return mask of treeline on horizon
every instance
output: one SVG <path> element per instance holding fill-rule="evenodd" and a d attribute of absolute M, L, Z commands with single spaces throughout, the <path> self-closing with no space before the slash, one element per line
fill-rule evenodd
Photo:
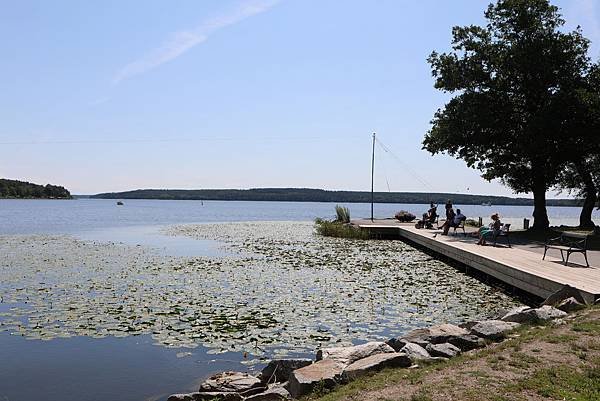
<path fill-rule="evenodd" d="M 28 182 L 5 179 L 0 179 L 0 198 L 36 198 L 59 199 L 70 199 L 71 195 L 69 191 L 63 187 L 49 184 L 45 185 L 40 185 Z"/>
<path fill-rule="evenodd" d="M 211 200 L 234 201 L 275 201 L 308 202 L 371 203 L 371 193 L 359 191 L 334 191 L 318 189 L 292 188 L 261 188 L 259 189 L 201 189 L 197 190 L 145 189 L 92 195 L 91 198 L 110 199 L 145 199 L 168 200 Z M 432 202 L 443 205 L 449 198 L 454 204 L 471 205 L 476 205 L 489 202 L 495 205 L 510 205 L 533 206 L 533 199 L 498 196 L 440 193 L 402 192 L 374 192 L 374 203 L 390 203 L 425 204 Z M 580 206 L 582 201 L 575 199 L 556 199 L 547 201 L 549 206 Z"/>

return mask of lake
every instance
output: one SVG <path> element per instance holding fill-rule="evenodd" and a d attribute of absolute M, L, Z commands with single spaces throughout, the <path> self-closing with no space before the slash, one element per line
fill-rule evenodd
<path fill-rule="evenodd" d="M 196 390 L 199 380 L 212 373 L 228 369 L 256 372 L 270 357 L 313 356 L 316 347 L 383 339 L 437 322 L 459 322 L 493 315 L 520 302 L 399 241 L 357 241 L 315 237 L 311 222 L 316 217 L 333 217 L 334 203 L 178 201 L 128 200 L 123 207 L 110 200 L 83 199 L 68 201 L 26 200 L 0 200 L 0 356 L 0 400 L 164 400 L 170 393 Z M 499 207 L 463 206 L 466 215 L 484 217 L 496 211 L 515 225 L 531 214 L 531 207 Z M 402 208 L 420 216 L 427 205 L 376 204 L 375 217 L 389 217 Z M 575 224 L 580 210 L 576 208 L 548 208 L 552 224 Z M 367 217 L 371 211 L 369 204 L 349 204 L 352 217 Z"/>

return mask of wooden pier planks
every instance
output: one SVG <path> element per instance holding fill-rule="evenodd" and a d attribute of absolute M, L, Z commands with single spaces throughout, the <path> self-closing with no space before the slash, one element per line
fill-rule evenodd
<path fill-rule="evenodd" d="M 579 289 L 587 302 L 592 303 L 600 297 L 600 268 L 592 267 L 564 266 L 559 259 L 547 256 L 544 262 L 540 254 L 522 249 L 514 248 L 486 246 L 478 246 L 473 239 L 458 235 L 441 236 L 438 230 L 417 229 L 408 225 L 390 224 L 381 224 L 362 221 L 357 225 L 364 229 L 380 231 L 396 230 L 399 236 L 474 269 L 485 273 L 517 288 L 540 297 L 546 298 L 566 284 Z"/>

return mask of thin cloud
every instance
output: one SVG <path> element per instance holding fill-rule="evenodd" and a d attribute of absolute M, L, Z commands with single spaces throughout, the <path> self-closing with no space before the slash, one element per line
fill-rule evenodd
<path fill-rule="evenodd" d="M 150 52 L 145 56 L 126 65 L 117 72 L 113 79 L 113 84 L 117 84 L 124 80 L 146 72 L 174 59 L 180 56 L 194 47 L 206 41 L 211 34 L 218 30 L 235 24 L 243 20 L 266 11 L 273 7 L 280 0 L 252 0 L 241 3 L 234 9 L 228 13 L 205 21 L 195 28 L 191 30 L 175 32 L 160 46 Z"/>

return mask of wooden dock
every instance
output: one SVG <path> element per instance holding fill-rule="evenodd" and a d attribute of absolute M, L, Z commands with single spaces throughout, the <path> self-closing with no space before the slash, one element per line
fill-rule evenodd
<path fill-rule="evenodd" d="M 512 286 L 519 289 L 542 298 L 546 298 L 567 284 L 579 290 L 588 304 L 600 299 L 600 267 L 587 267 L 571 263 L 567 266 L 563 265 L 561 260 L 548 255 L 544 261 L 539 253 L 517 248 L 510 248 L 503 246 L 478 246 L 475 239 L 461 235 L 442 236 L 440 230 L 415 229 L 414 225 L 404 224 L 388 220 L 377 221 L 363 220 L 353 222 L 361 228 L 390 237 L 396 236 L 421 246 L 438 254 L 443 255 L 468 267 L 484 273 Z"/>

